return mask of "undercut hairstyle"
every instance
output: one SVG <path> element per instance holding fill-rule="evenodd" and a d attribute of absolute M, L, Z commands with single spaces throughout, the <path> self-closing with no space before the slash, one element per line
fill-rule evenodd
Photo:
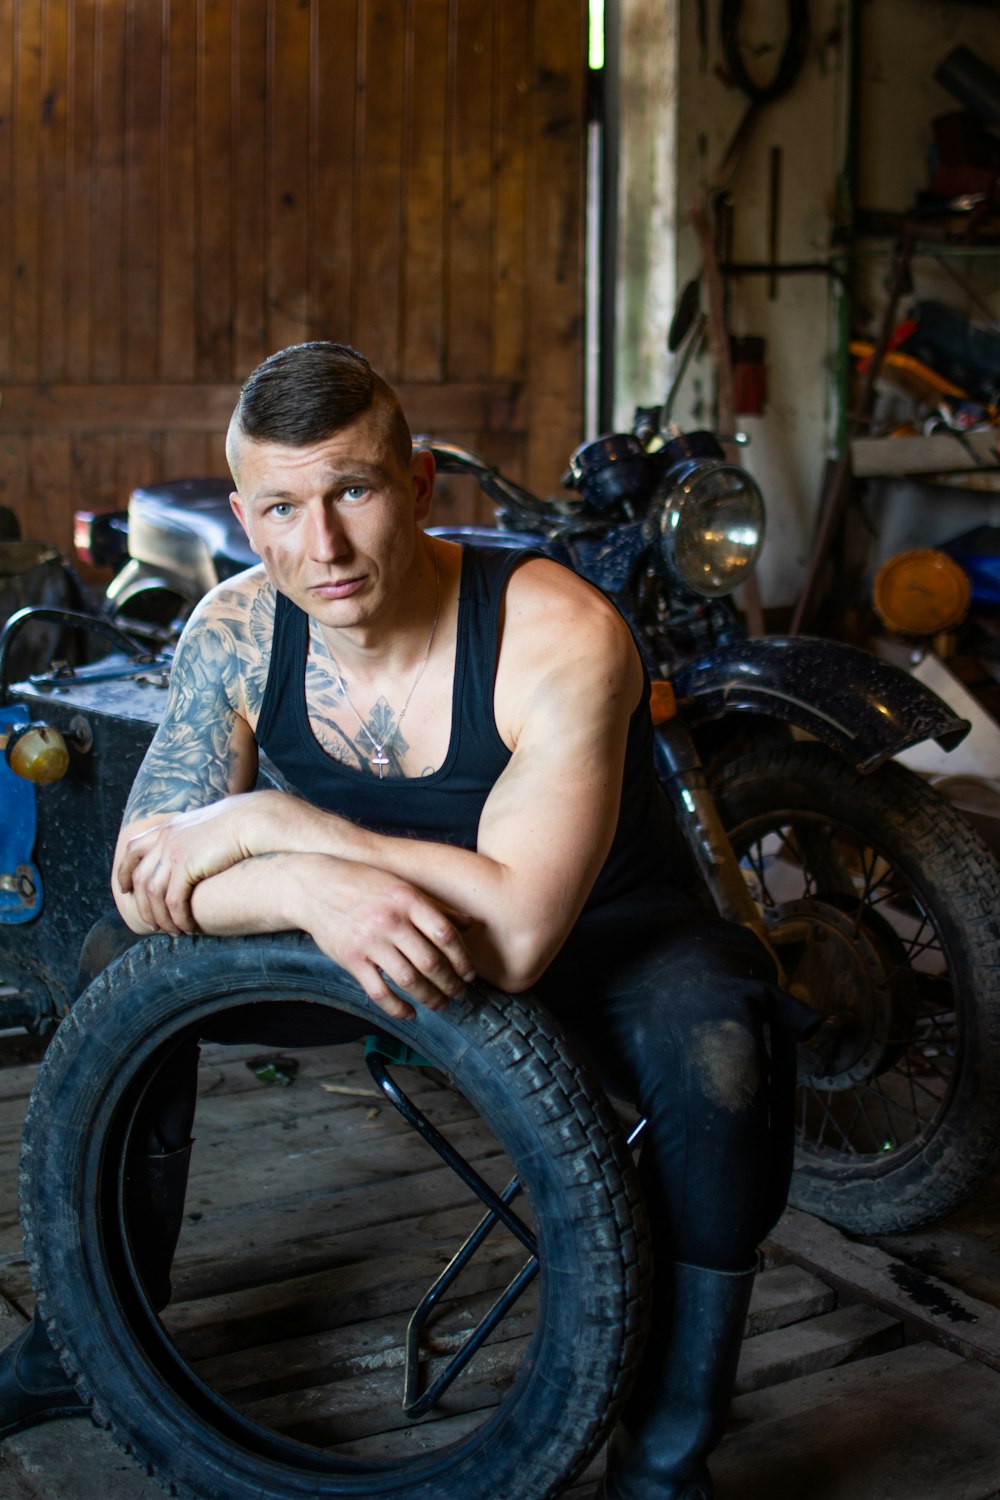
<path fill-rule="evenodd" d="M 410 430 L 395 392 L 358 351 L 345 344 L 328 341 L 313 341 L 284 348 L 264 360 L 244 382 L 227 439 L 227 457 L 234 474 L 240 436 L 257 442 L 302 447 L 321 442 L 370 411 L 376 416 L 381 432 L 400 464 L 408 468 L 413 450 Z"/>

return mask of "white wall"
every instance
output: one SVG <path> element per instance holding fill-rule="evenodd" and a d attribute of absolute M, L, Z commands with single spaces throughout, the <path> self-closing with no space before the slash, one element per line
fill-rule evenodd
<path fill-rule="evenodd" d="M 653 404 L 661 398 L 665 376 L 664 363 L 665 341 L 676 293 L 678 68 L 680 64 L 680 25 L 673 0 L 620 0 L 619 127 L 621 131 L 619 171 L 617 273 L 615 292 L 616 343 L 615 425 L 628 427 L 635 404 Z"/>
<path fill-rule="evenodd" d="M 627 424 L 633 404 L 660 400 L 672 373 L 665 338 L 675 292 L 699 267 L 698 251 L 685 209 L 695 190 L 712 178 L 746 106 L 744 96 L 727 80 L 718 33 L 718 0 L 707 0 L 707 46 L 702 56 L 698 34 L 698 4 L 691 0 L 622 0 L 622 82 L 616 424 Z M 746 276 L 730 281 L 730 330 L 766 338 L 767 405 L 763 416 L 739 419 L 753 440 L 745 459 L 764 489 L 771 524 L 759 575 L 765 605 L 790 605 L 798 595 L 810 546 L 826 460 L 835 450 L 839 415 L 838 343 L 835 299 L 823 275 L 780 276 L 773 300 L 765 276 Z M 769 223 L 771 147 L 782 152 L 777 252 L 780 262 L 827 260 L 838 181 L 846 151 L 849 40 L 846 30 L 849 7 L 838 0 L 811 0 L 811 39 L 807 59 L 793 91 L 764 108 L 729 185 L 733 209 L 733 260 L 762 262 L 770 259 Z M 905 211 L 926 182 L 931 118 L 960 106 L 932 77 L 936 66 L 959 42 L 971 46 L 1000 73 L 1000 26 L 995 8 L 933 0 L 870 0 L 861 6 L 859 201 L 865 206 Z M 748 0 L 744 7 L 744 52 L 751 75 L 765 83 L 773 74 L 786 23 L 785 0 Z M 711 362 L 704 356 L 689 368 L 674 415 L 683 426 L 712 423 L 714 396 Z M 864 243 L 862 290 L 877 310 L 889 262 L 887 241 Z M 967 300 L 948 277 L 921 261 L 918 291 L 971 313 Z M 1000 260 L 986 263 L 987 296 L 995 292 Z M 912 523 L 913 495 L 903 503 Z"/>

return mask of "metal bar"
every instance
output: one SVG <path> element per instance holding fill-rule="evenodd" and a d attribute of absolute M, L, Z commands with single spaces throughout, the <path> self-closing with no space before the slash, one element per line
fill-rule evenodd
<path fill-rule="evenodd" d="M 405 1094 L 389 1073 L 384 1059 L 374 1052 L 365 1059 L 371 1076 L 385 1097 L 487 1206 L 486 1213 L 418 1303 L 408 1322 L 405 1343 L 403 1409 L 408 1418 L 417 1419 L 430 1410 L 505 1316 L 540 1270 L 535 1238 L 508 1205 L 521 1191 L 521 1182 L 515 1176 L 498 1196 Z M 428 1318 L 445 1291 L 452 1285 L 499 1221 L 503 1223 L 528 1249 L 531 1256 L 424 1394 L 418 1395 L 420 1376 L 420 1337 Z M 638 1139 L 646 1125 L 645 1117 L 637 1122 L 627 1139 L 630 1146 Z"/>
<path fill-rule="evenodd" d="M 768 213 L 769 223 L 769 258 L 772 264 L 777 263 L 779 259 L 779 247 L 781 200 L 782 150 L 781 145 L 772 145 L 770 150 L 769 171 Z M 777 276 L 773 272 L 768 279 L 768 298 L 771 302 L 777 299 L 778 291 Z"/>
<path fill-rule="evenodd" d="M 811 619 L 820 577 L 840 528 L 853 488 L 850 443 L 870 415 L 877 381 L 895 323 L 900 300 L 910 285 L 913 239 L 908 233 L 898 245 L 893 277 L 875 346 L 859 391 L 854 411 L 848 413 L 845 445 L 835 465 L 826 476 L 816 529 L 801 592 L 793 613 L 789 634 L 800 634 Z"/>
<path fill-rule="evenodd" d="M 383 1059 L 373 1052 L 366 1060 L 369 1071 L 376 1084 L 398 1111 L 470 1188 L 497 1216 L 533 1255 L 537 1254 L 537 1245 L 534 1235 L 517 1215 L 513 1213 L 502 1199 L 409 1099 L 390 1075 Z"/>
<path fill-rule="evenodd" d="M 493 1211 L 488 1211 L 423 1296 L 411 1315 L 407 1328 L 405 1356 L 404 1392 L 403 1405 L 407 1408 L 411 1400 L 407 1393 L 413 1386 L 419 1359 L 419 1338 L 428 1317 L 443 1294 L 454 1282 L 499 1221 Z M 521 1184 L 515 1177 L 503 1192 L 504 1201 L 509 1202 L 520 1192 Z"/>
<path fill-rule="evenodd" d="M 425 1414 L 453 1382 L 487 1338 L 538 1273 L 539 1263 L 534 1255 L 526 1263 L 469 1336 L 443 1371 L 422 1396 L 408 1402 L 408 1392 L 404 1386 L 403 1406 L 407 1416 L 415 1419 Z M 411 1374 L 408 1361 L 407 1372 L 409 1388 L 412 1392 Z M 419 1365 L 417 1365 L 412 1381 L 419 1380 Z"/>
<path fill-rule="evenodd" d="M 655 726 L 654 755 L 658 776 L 669 798 L 683 836 L 720 915 L 752 930 L 770 954 L 783 981 L 780 961 L 772 946 L 762 915 L 756 904 L 734 853 L 714 800 L 709 793 L 703 767 L 689 728 L 676 716 Z"/>

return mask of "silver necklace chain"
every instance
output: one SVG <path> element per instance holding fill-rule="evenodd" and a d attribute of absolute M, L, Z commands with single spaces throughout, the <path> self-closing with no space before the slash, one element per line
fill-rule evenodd
<path fill-rule="evenodd" d="M 435 569 L 436 599 L 435 613 L 425 649 L 409 691 L 399 712 L 386 726 L 380 741 L 374 736 L 351 699 L 342 670 L 327 646 L 328 653 L 337 675 L 338 682 L 347 703 L 354 713 L 361 728 L 372 744 L 373 750 L 368 760 L 373 771 L 377 768 L 379 780 L 383 779 L 386 767 L 391 763 L 385 752 L 385 747 L 399 730 L 402 721 L 429 659 L 440 615 L 441 601 L 440 575 L 437 554 L 432 543 L 432 555 Z"/>

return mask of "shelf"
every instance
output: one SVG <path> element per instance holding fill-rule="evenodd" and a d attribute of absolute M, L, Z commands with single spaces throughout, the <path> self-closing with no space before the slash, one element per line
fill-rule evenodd
<path fill-rule="evenodd" d="M 942 215 L 937 217 L 917 217 L 893 211 L 860 209 L 854 219 L 852 244 L 841 247 L 841 253 L 866 253 L 857 250 L 856 239 L 863 238 L 894 240 L 909 238 L 915 253 L 936 256 L 956 256 L 997 255 L 1000 251 L 1000 218 L 995 214 L 984 220 L 976 220 L 969 214 Z M 891 253 L 893 247 L 887 246 L 875 253 Z"/>
<path fill-rule="evenodd" d="M 996 470 L 1000 476 L 1000 428 L 994 427 L 958 436 L 947 431 L 926 436 L 869 438 L 856 438 L 851 441 L 851 466 L 855 478 L 898 477 L 909 475 L 936 475 L 972 470 Z"/>

